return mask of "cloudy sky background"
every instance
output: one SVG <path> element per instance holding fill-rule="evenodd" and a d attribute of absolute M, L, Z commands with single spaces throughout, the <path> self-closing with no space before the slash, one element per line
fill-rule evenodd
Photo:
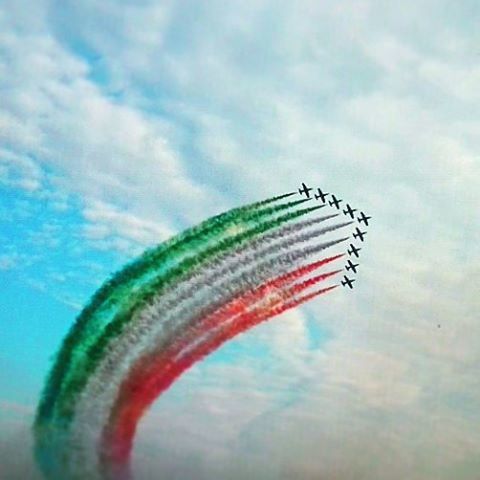
<path fill-rule="evenodd" d="M 108 275 L 146 248 L 205 218 L 232 207 L 295 189 L 301 181 L 330 190 L 374 216 L 355 291 L 338 291 L 257 328 L 228 345 L 183 376 L 142 421 L 133 462 L 139 479 L 163 478 L 232 479 L 307 479 L 476 480 L 480 469 L 480 380 L 479 267 L 480 141 L 480 6 L 477 0 L 385 1 L 225 1 L 0 0 L 0 368 L 0 464 L 7 478 L 39 478 L 30 456 L 28 428 L 53 354 L 83 304 Z"/>

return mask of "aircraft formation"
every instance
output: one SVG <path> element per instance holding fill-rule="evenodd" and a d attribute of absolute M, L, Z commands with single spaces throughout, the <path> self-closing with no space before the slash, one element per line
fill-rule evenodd
<path fill-rule="evenodd" d="M 311 198 L 319 201 L 323 204 L 331 207 L 342 212 L 347 217 L 354 221 L 356 220 L 357 224 L 353 233 L 353 241 L 364 242 L 367 231 L 361 229 L 369 226 L 369 221 L 372 217 L 367 215 L 362 211 L 359 212 L 357 208 L 352 208 L 347 202 L 343 209 L 340 204 L 344 202 L 333 194 L 323 191 L 318 187 L 314 193 L 314 188 L 308 187 L 303 181 L 297 192 L 308 199 Z M 357 280 L 352 276 L 357 274 L 357 267 L 359 267 L 359 263 L 353 263 L 360 257 L 359 253 L 362 248 L 350 243 L 347 251 L 349 258 L 344 268 L 346 272 L 341 282 L 341 286 L 353 289 L 353 283 Z"/>

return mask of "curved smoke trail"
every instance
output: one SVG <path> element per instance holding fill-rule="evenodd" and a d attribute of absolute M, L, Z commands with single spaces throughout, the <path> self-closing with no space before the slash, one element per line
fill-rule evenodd
<path fill-rule="evenodd" d="M 334 269 L 311 277 L 314 271 L 338 260 L 343 254 L 338 249 L 349 236 L 337 234 L 352 222 L 332 223 L 337 214 L 301 219 L 312 214 L 321 206 L 301 207 L 305 200 L 283 202 L 291 193 L 235 209 L 207 220 L 145 253 L 104 284 L 81 313 L 63 343 L 47 381 L 37 412 L 34 428 L 36 458 L 46 477 L 52 479 L 114 479 L 130 477 L 129 462 L 137 423 L 153 401 L 186 369 L 230 339 L 249 328 L 320 294 L 330 292 L 336 285 L 302 293 L 318 283 L 327 281 L 339 271 Z M 337 250 L 325 258 L 308 263 L 310 258 L 332 247 Z"/>

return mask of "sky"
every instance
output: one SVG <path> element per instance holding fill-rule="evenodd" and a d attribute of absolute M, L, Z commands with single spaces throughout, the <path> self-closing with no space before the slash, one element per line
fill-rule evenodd
<path fill-rule="evenodd" d="M 0 0 L 0 468 L 4 479 L 39 479 L 30 451 L 30 426 L 43 382 L 64 335 L 86 301 L 107 277 L 147 248 L 208 217 L 237 206 L 293 190 L 303 181 L 326 189 L 374 216 L 353 292 L 337 291 L 242 335 L 185 374 L 155 405 L 141 423 L 134 454 L 134 469 L 139 480 L 162 472 L 162 478 L 347 480 L 351 479 L 476 480 L 480 466 L 480 382 L 478 374 L 480 351 L 478 244 L 480 240 L 480 88 L 480 5 L 477 0 L 372 1 L 224 1 Z"/>

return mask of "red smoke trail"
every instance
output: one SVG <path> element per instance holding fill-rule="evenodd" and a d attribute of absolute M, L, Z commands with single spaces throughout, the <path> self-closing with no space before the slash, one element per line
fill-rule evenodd
<path fill-rule="evenodd" d="M 284 287 L 295 280 L 310 273 L 316 269 L 343 256 L 337 255 L 306 265 L 295 270 L 274 278 L 261 285 L 255 289 L 249 290 L 220 307 L 214 312 L 199 320 L 196 324 L 184 332 L 172 343 L 160 351 L 158 349 L 151 352 L 147 355 L 156 360 L 148 362 L 140 359 L 130 371 L 128 378 L 124 383 L 124 388 L 127 392 L 145 385 L 146 380 L 151 379 L 152 373 L 158 373 L 161 366 L 165 367 L 187 348 L 211 329 L 221 324 L 225 321 L 235 316 L 246 312 L 250 306 L 254 306 L 265 297 L 272 293 L 278 304 L 279 296 L 284 296 L 286 300 L 294 294 L 285 288 L 281 291 L 280 287 Z M 308 281 L 310 285 L 326 278 L 332 274 L 323 274 Z M 129 379 L 130 383 L 125 384 Z"/>
<path fill-rule="evenodd" d="M 339 272 L 337 271 L 322 274 L 287 288 L 284 286 L 310 273 L 317 268 L 343 256 L 337 255 L 305 266 L 271 280 L 257 288 L 230 302 L 213 314 L 204 318 L 182 338 L 161 351 L 153 351 L 141 358 L 122 383 L 108 426 L 104 431 L 101 454 L 102 462 L 110 479 L 129 478 L 129 461 L 137 424 L 140 419 L 154 400 L 172 384 L 185 370 L 235 336 L 260 323 L 287 310 L 295 307 L 318 295 L 328 292 L 336 287 L 325 288 L 300 297 L 295 298 L 300 292 Z M 191 344 L 203 336 L 207 340 Z M 233 321 L 225 322 L 233 317 Z"/>
<path fill-rule="evenodd" d="M 150 356 L 155 356 L 156 362 L 145 362 L 141 358 L 131 370 L 128 377 L 132 381 L 136 378 L 136 385 L 125 385 L 125 389 L 136 388 L 149 378 L 153 372 L 158 372 L 159 366 L 171 361 L 194 341 L 200 338 L 203 334 L 208 333 L 209 328 L 213 328 L 236 315 L 243 313 L 250 307 L 260 301 L 270 293 L 291 296 L 287 289 L 284 293 L 281 288 L 325 265 L 342 257 L 342 254 L 314 262 L 282 275 L 269 280 L 255 289 L 250 290 L 233 299 L 220 307 L 214 312 L 199 320 L 196 324 L 187 330 L 169 346 L 161 351 L 157 350 L 148 354 Z M 320 278 L 313 281 L 318 281 L 324 278 L 324 274 Z"/>
<path fill-rule="evenodd" d="M 204 318 L 190 329 L 190 338 L 193 334 L 197 338 L 202 332 L 206 332 L 208 327 L 213 327 L 219 324 L 237 314 L 243 313 L 249 307 L 260 301 L 263 297 L 267 297 L 271 293 L 281 295 L 282 288 L 296 280 L 311 273 L 315 270 L 344 256 L 344 254 L 334 256 L 314 262 L 282 275 L 271 279 L 255 289 L 250 290 L 227 303 L 212 314 Z M 180 341 L 185 340 L 184 347 L 188 347 L 192 339 L 185 336 Z"/>

